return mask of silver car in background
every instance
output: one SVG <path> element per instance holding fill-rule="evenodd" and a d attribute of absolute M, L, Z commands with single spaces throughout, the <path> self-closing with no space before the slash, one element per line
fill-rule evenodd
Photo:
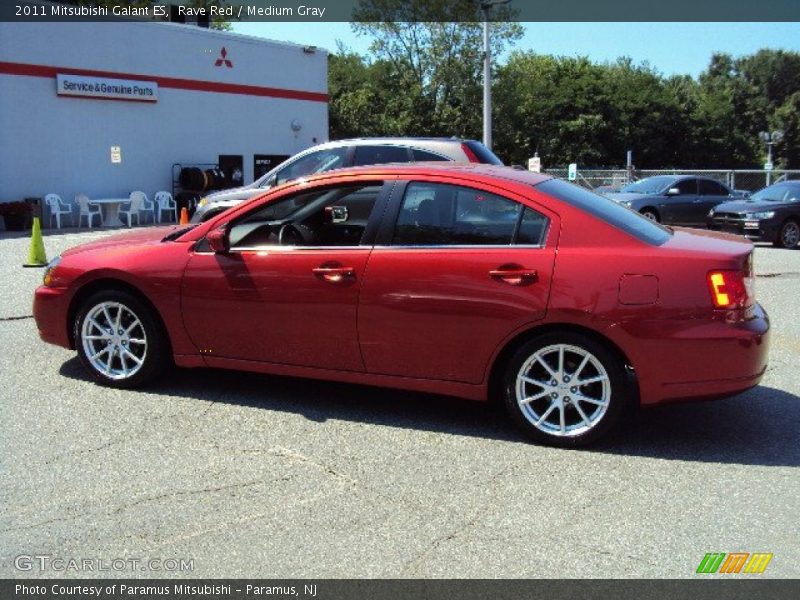
<path fill-rule="evenodd" d="M 469 162 L 502 165 L 502 161 L 479 141 L 454 138 L 363 138 L 340 140 L 314 146 L 288 159 L 250 184 L 245 186 L 214 192 L 201 199 L 190 222 L 196 223 L 205 221 L 239 203 L 262 193 L 276 186 L 296 178 L 340 168 L 352 166 L 381 164 L 438 161 Z"/>

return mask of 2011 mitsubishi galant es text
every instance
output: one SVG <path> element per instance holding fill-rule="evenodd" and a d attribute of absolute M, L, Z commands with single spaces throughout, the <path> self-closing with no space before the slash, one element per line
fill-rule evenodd
<path fill-rule="evenodd" d="M 758 384 L 767 366 L 769 320 L 753 296 L 752 244 L 741 238 L 714 232 L 665 228 L 605 198 L 558 179 L 502 166 L 388 165 L 341 170 L 294 181 L 198 225 L 182 228 L 151 228 L 82 245 L 53 260 L 35 294 L 34 313 L 42 340 L 76 350 L 89 373 L 102 385 L 133 388 L 152 379 L 171 361 L 181 367 L 212 367 L 361 383 L 454 395 L 476 400 L 501 397 L 512 419 L 535 441 L 571 447 L 598 439 L 616 423 L 627 407 L 734 394 Z"/>

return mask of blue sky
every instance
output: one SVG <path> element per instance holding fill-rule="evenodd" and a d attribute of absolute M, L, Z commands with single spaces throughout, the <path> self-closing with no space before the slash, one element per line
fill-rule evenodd
<path fill-rule="evenodd" d="M 584 55 L 596 62 L 612 61 L 621 56 L 629 56 L 637 63 L 647 62 L 665 75 L 680 74 L 698 75 L 707 65 L 713 52 L 726 52 L 735 56 L 752 53 L 763 47 L 800 51 L 800 23 L 523 23 L 525 34 L 514 48 L 524 50 L 532 50 L 539 53 L 571 56 Z M 356 52 L 365 53 L 370 41 L 368 37 L 354 35 L 348 23 L 237 23 L 233 25 L 235 32 L 278 40 L 322 47 L 334 52 L 337 39 Z"/>

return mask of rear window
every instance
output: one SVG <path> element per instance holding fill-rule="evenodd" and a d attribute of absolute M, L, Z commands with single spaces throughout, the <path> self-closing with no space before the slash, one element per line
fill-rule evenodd
<path fill-rule="evenodd" d="M 481 143 L 473 140 L 468 140 L 462 143 L 469 148 L 475 155 L 482 164 L 503 165 L 503 162 L 485 146 Z"/>
<path fill-rule="evenodd" d="M 413 160 L 416 162 L 441 161 L 450 161 L 451 159 L 434 153 L 423 150 L 417 149 L 412 149 L 413 156 Z"/>
<path fill-rule="evenodd" d="M 583 188 L 558 179 L 553 179 L 534 186 L 539 190 L 584 211 L 625 232 L 648 244 L 655 245 L 662 245 L 670 239 L 671 234 L 669 230 L 664 227 L 645 218 L 638 213 L 623 206 L 606 197 L 598 195 Z"/>

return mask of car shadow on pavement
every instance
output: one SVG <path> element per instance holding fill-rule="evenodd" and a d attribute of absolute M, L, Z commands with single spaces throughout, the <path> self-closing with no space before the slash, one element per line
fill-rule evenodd
<path fill-rule="evenodd" d="M 800 466 L 800 397 L 782 390 L 765 386 L 759 386 L 734 397 L 720 400 L 670 405 L 641 410 L 607 441 L 595 446 L 594 451 L 628 455 L 677 460 L 769 466 Z"/>
<path fill-rule="evenodd" d="M 496 403 L 473 402 L 444 396 L 350 384 L 211 369 L 176 369 L 146 388 L 147 392 L 298 414 L 312 421 L 323 424 L 330 419 L 491 439 L 515 443 L 526 443 Z M 738 396 L 723 400 L 665 406 L 638 411 L 605 441 L 590 447 L 585 451 L 686 461 L 773 466 L 800 466 L 800 397 L 774 388 L 760 386 Z M 90 381 L 76 356 L 62 364 L 60 373 L 68 378 Z"/>
<path fill-rule="evenodd" d="M 344 383 L 213 369 L 176 369 L 141 390 L 153 394 L 161 394 L 302 415 L 308 420 L 320 423 L 333 419 L 392 427 L 518 442 L 523 440 L 506 420 L 505 415 L 490 404 L 438 395 Z M 74 357 L 61 365 L 60 374 L 73 379 L 91 381 L 78 358 Z"/>

